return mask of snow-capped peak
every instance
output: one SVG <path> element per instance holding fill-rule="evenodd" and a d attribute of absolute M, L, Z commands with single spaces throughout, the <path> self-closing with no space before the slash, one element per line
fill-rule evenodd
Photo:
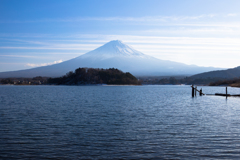
<path fill-rule="evenodd" d="M 123 43 L 122 41 L 118 40 L 113 40 L 109 42 L 98 48 L 83 55 L 85 57 L 91 56 L 95 56 L 99 57 L 99 56 L 107 58 L 109 57 L 116 56 L 145 56 L 144 54 Z"/>

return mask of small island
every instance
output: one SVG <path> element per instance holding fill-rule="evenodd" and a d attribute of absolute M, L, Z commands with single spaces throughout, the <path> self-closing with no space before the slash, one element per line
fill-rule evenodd
<path fill-rule="evenodd" d="M 49 78 L 48 80 L 48 84 L 65 85 L 91 85 L 98 84 L 117 85 L 141 85 L 141 84 L 136 77 L 134 77 L 131 73 L 127 72 L 125 73 L 119 70 L 114 68 L 104 69 L 84 68 L 79 68 L 74 71 L 76 72 L 69 72 L 64 76 L 56 78 Z"/>

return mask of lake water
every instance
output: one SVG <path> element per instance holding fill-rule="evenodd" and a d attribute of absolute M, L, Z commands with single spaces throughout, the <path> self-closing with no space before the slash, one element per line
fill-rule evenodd
<path fill-rule="evenodd" d="M 191 159 L 240 159 L 240 98 L 229 97 L 229 98 L 214 96 L 198 96 L 192 99 L 190 86 L 176 86 L 151 85 L 147 86 L 0 86 L 0 159 L 117 159 Z M 225 93 L 225 87 L 203 87 L 203 93 Z M 228 88 L 229 94 L 240 94 L 240 89 L 236 88 Z"/>

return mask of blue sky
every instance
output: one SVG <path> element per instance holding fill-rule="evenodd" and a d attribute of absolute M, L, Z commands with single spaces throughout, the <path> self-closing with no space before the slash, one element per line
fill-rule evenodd
<path fill-rule="evenodd" d="M 78 0 L 74 1 L 52 0 L 43 0 L 39 1 L 27 0 L 22 1 L 16 0 L 0 0 L 0 72 L 24 69 L 53 64 L 61 62 L 79 56 L 100 46 L 111 40 L 120 40 L 145 54 L 161 59 L 174 61 L 202 66 L 210 66 L 228 68 L 239 66 L 240 52 L 240 13 L 239 8 L 240 4 L 240 0 L 131 0 Z"/>

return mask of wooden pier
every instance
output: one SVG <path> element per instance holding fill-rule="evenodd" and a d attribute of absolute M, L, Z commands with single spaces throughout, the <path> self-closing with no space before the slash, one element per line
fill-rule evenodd
<path fill-rule="evenodd" d="M 222 96 L 226 97 L 226 98 L 231 96 L 240 97 L 240 94 L 236 94 L 234 95 L 228 94 L 227 86 L 225 92 L 226 93 L 221 93 L 209 94 L 205 94 L 202 92 L 202 88 L 199 90 L 198 90 L 196 85 L 194 88 L 194 85 L 191 86 L 192 90 L 192 97 L 196 97 L 197 94 L 196 93 L 196 92 L 200 92 L 199 93 L 200 96 L 204 95 L 211 96 Z"/>
<path fill-rule="evenodd" d="M 199 92 L 200 97 L 201 96 L 206 94 L 202 93 L 202 88 L 199 90 L 197 89 L 197 85 L 195 88 L 192 84 L 191 88 L 192 86 L 192 97 L 196 96 L 196 92 Z"/>

